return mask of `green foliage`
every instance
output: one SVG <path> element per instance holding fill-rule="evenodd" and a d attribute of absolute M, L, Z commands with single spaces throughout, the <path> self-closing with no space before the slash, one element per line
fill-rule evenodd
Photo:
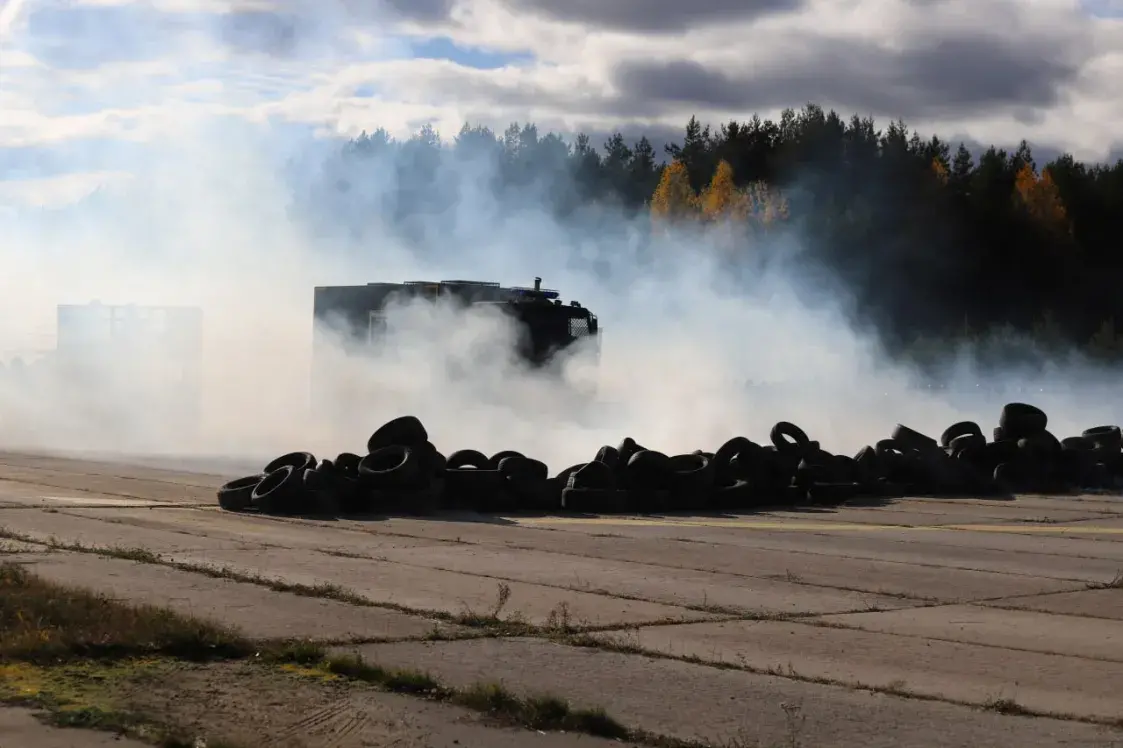
<path fill-rule="evenodd" d="M 340 192 L 361 203 L 346 213 L 353 221 L 390 221 L 403 231 L 432 236 L 465 189 L 479 189 L 479 172 L 467 172 L 470 184 L 454 184 L 461 164 L 476 161 L 499 164 L 488 184 L 503 203 L 545 205 L 560 218 L 600 216 L 600 230 L 611 230 L 604 207 L 635 217 L 670 218 L 743 217 L 755 231 L 740 232 L 740 245 L 721 249 L 732 261 L 757 262 L 768 248 L 759 235 L 796 229 L 808 260 L 831 271 L 857 302 L 857 313 L 879 331 L 889 352 L 905 356 L 918 339 L 926 349 L 990 340 L 988 351 L 1044 356 L 1075 346 L 1099 357 L 1123 357 L 1111 320 L 1123 315 L 1123 159 L 1112 165 L 1080 164 L 1068 154 L 1039 165 L 1025 141 L 1011 151 L 993 146 L 975 153 L 934 136 L 923 138 L 899 120 L 880 128 L 871 118 L 844 118 L 811 103 L 799 111 L 786 109 L 776 122 L 756 116 L 711 127 L 691 117 L 679 142 L 666 145 L 660 154 L 647 138 L 630 141 L 617 132 L 599 148 L 584 134 L 571 140 L 516 123 L 500 134 L 468 124 L 445 146 L 436 132 L 427 128 L 406 142 L 396 142 L 381 128 L 351 141 L 325 175 L 324 189 L 335 193 L 315 205 L 338 202 Z M 395 174 L 391 194 L 362 188 L 385 178 Z M 397 159 L 390 170 L 378 160 Z M 977 332 L 965 333 L 965 318 Z"/>

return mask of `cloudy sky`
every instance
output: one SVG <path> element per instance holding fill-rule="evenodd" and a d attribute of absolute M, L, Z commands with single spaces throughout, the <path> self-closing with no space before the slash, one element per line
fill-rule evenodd
<path fill-rule="evenodd" d="M 666 133 L 678 129 L 693 112 L 709 122 L 776 112 L 811 101 L 844 112 L 903 119 L 923 132 L 1012 145 L 1022 138 L 1094 161 L 1121 153 L 1123 134 L 1123 0 L 496 0 L 0 0 L 0 200 L 45 204 L 78 199 L 95 186 L 121 178 L 144 164 L 149 151 L 181 136 L 231 127 L 288 145 L 308 137 L 346 136 L 380 126 L 402 135 L 429 121 L 449 136 L 466 120 L 498 126 L 529 119 L 548 129 Z"/>

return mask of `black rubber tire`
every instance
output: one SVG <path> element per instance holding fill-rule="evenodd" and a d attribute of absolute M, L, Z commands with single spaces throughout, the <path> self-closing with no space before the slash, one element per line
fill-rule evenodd
<path fill-rule="evenodd" d="M 362 459 L 360 455 L 353 453 L 345 452 L 339 454 L 334 461 L 336 467 L 342 474 L 352 478 L 357 478 L 358 474 L 358 466 Z"/>
<path fill-rule="evenodd" d="M 588 463 L 577 463 L 579 464 L 572 465 L 562 470 L 554 478 L 560 485 L 563 488 L 567 486 L 569 478 L 572 474 L 584 467 Z"/>
<path fill-rule="evenodd" d="M 625 437 L 616 448 L 618 453 L 620 466 L 626 466 L 633 455 L 641 451 L 645 451 L 644 447 L 640 445 L 633 439 L 629 437 Z"/>
<path fill-rule="evenodd" d="M 241 512 L 247 510 L 252 506 L 254 490 L 263 478 L 264 474 L 259 474 L 240 478 L 227 482 L 217 490 L 218 505 L 226 511 Z"/>
<path fill-rule="evenodd" d="M 569 512 L 595 514 L 612 514 L 625 513 L 630 510 L 630 498 L 628 492 L 614 489 L 567 488 L 562 491 L 562 510 Z"/>
<path fill-rule="evenodd" d="M 867 483 L 871 483 L 884 476 L 882 462 L 878 456 L 873 446 L 868 445 L 861 448 L 856 454 L 854 458 L 855 468 L 860 480 Z"/>
<path fill-rule="evenodd" d="M 395 445 L 381 448 L 363 458 L 359 466 L 360 481 L 373 490 L 387 491 L 411 489 L 420 487 L 422 461 L 418 449 L 403 445 Z"/>
<path fill-rule="evenodd" d="M 975 434 L 985 441 L 985 437 L 981 428 L 978 423 L 971 421 L 963 421 L 953 424 L 945 429 L 940 438 L 939 445 L 946 448 L 951 446 L 951 442 L 958 437 L 966 435 Z"/>
<path fill-rule="evenodd" d="M 402 446 L 417 447 L 430 440 L 427 431 L 419 419 L 414 416 L 406 415 L 389 421 L 377 429 L 369 438 L 367 442 L 367 453 L 373 453 L 384 447 L 395 446 Z"/>
<path fill-rule="evenodd" d="M 716 488 L 712 494 L 710 502 L 713 509 L 731 511 L 747 509 L 757 504 L 757 497 L 754 487 L 747 481 L 738 479 L 734 483 Z"/>
<path fill-rule="evenodd" d="M 497 511 L 501 503 L 501 493 L 504 488 L 503 477 L 498 470 L 467 468 L 447 469 L 444 479 L 446 496 L 453 507 L 465 508 L 484 513 Z"/>
<path fill-rule="evenodd" d="M 1034 406 L 1024 403 L 1013 402 L 1003 406 L 999 420 L 999 425 L 1006 437 L 1016 439 L 1037 434 L 1047 428 L 1048 419 L 1044 411 Z"/>
<path fill-rule="evenodd" d="M 940 446 L 939 442 L 933 438 L 902 424 L 898 423 L 894 428 L 891 434 L 890 438 L 895 441 L 906 449 L 925 451 L 931 450 Z"/>
<path fill-rule="evenodd" d="M 594 460 L 586 464 L 578 470 L 569 475 L 566 486 L 570 489 L 613 490 L 617 489 L 615 475 L 612 469 L 604 463 Z"/>
<path fill-rule="evenodd" d="M 642 491 L 649 490 L 667 490 L 671 487 L 672 475 L 673 471 L 670 458 L 666 454 L 651 450 L 645 450 L 636 453 L 629 459 L 626 469 L 628 487 Z"/>
<path fill-rule="evenodd" d="M 598 450 L 594 459 L 607 465 L 614 470 L 620 465 L 620 451 L 616 448 L 611 446 L 605 445 Z"/>
<path fill-rule="evenodd" d="M 304 470 L 298 471 L 289 463 L 267 474 L 252 491 L 252 501 L 262 513 L 281 514 L 295 513 L 299 508 L 300 499 L 304 496 L 303 478 Z"/>
<path fill-rule="evenodd" d="M 526 457 L 523 453 L 511 450 L 504 450 L 496 453 L 489 458 L 488 464 L 491 469 L 498 469 L 499 463 L 503 460 L 509 457 Z"/>
<path fill-rule="evenodd" d="M 531 481 L 536 482 L 545 481 L 549 476 L 548 466 L 543 462 L 522 456 L 512 456 L 502 459 L 498 464 L 498 471 L 509 481 L 518 482 Z"/>
<path fill-rule="evenodd" d="M 553 488 L 549 481 L 547 465 L 540 461 L 525 457 L 509 457 L 500 461 L 498 468 L 504 482 L 504 489 L 511 497 L 514 510 L 548 511 L 557 509 L 559 505 L 553 498 Z"/>
<path fill-rule="evenodd" d="M 1065 438 L 1061 441 L 1062 449 L 1066 451 L 1086 452 L 1090 452 L 1095 449 L 1096 445 L 1092 438 L 1085 436 L 1074 436 Z"/>
<path fill-rule="evenodd" d="M 778 451 L 796 451 L 803 452 L 808 448 L 810 440 L 806 432 L 794 424 L 789 422 L 781 421 L 774 425 L 770 431 L 770 440 Z"/>
<path fill-rule="evenodd" d="M 705 455 L 691 454 L 682 454 L 670 457 L 671 476 L 670 481 L 673 507 L 680 510 L 700 510 L 709 507 L 711 495 L 715 487 L 716 471 L 712 460 Z"/>
<path fill-rule="evenodd" d="M 304 471 L 302 480 L 305 488 L 310 491 L 319 491 L 330 490 L 334 484 L 334 476 L 330 470 L 324 470 L 319 467 Z"/>
<path fill-rule="evenodd" d="M 946 446 L 950 456 L 957 456 L 967 450 L 975 450 L 980 451 L 986 447 L 986 440 L 982 433 L 967 432 L 954 437 Z"/>
<path fill-rule="evenodd" d="M 441 476 L 447 468 L 447 458 L 441 453 L 436 448 L 431 442 L 427 442 L 419 448 L 422 465 L 421 470 L 424 475 L 430 476 L 435 478 Z"/>
<path fill-rule="evenodd" d="M 447 457 L 446 470 L 458 470 L 466 468 L 473 468 L 479 470 L 491 470 L 495 469 L 488 457 L 481 452 L 469 449 L 455 451 Z"/>
<path fill-rule="evenodd" d="M 880 440 L 874 445 L 874 450 L 876 455 L 883 460 L 893 460 L 903 458 L 907 451 L 906 447 L 892 438 Z"/>
<path fill-rule="evenodd" d="M 1090 440 L 1098 447 L 1117 451 L 1123 448 L 1123 434 L 1118 426 L 1109 425 L 1107 426 L 1100 426 L 1087 429 L 1082 432 L 1082 436 Z"/>
<path fill-rule="evenodd" d="M 860 491 L 859 485 L 855 483 L 817 483 L 808 486 L 807 492 L 809 502 L 818 505 L 837 506 L 858 496 Z"/>
<path fill-rule="evenodd" d="M 675 490 L 708 491 L 714 487 L 715 468 L 712 460 L 704 455 L 684 454 L 670 457 L 669 465 L 671 472 Z"/>
<path fill-rule="evenodd" d="M 291 452 L 281 456 L 268 463 L 263 470 L 263 474 L 268 475 L 274 472 L 284 466 L 291 466 L 299 473 L 305 470 L 316 467 L 317 463 L 317 459 L 313 454 L 306 452 Z"/>

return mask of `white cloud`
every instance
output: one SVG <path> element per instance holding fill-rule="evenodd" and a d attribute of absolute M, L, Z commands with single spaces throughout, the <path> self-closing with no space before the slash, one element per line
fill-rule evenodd
<path fill-rule="evenodd" d="M 456 3 L 442 19 L 440 3 L 422 3 L 416 19 L 407 17 L 410 4 L 392 3 L 401 12 L 392 22 L 385 13 L 357 17 L 345 2 L 314 4 L 293 0 L 78 0 L 85 11 L 135 9 L 178 14 L 158 55 L 126 60 L 107 47 L 104 63 L 74 67 L 38 53 L 28 18 L 38 7 L 60 8 L 50 0 L 30 0 L 14 15 L 9 0 L 0 15 L 8 14 L 9 34 L 1 40 L 0 147 L 49 146 L 89 139 L 152 142 L 217 116 L 304 123 L 321 131 L 348 135 L 382 126 L 400 135 L 430 121 L 449 136 L 467 119 L 501 127 L 512 121 L 534 121 L 547 128 L 637 130 L 637 125 L 679 128 L 692 113 L 708 121 L 759 114 L 775 117 L 781 107 L 824 97 L 841 112 L 905 118 L 915 129 L 1008 144 L 1024 138 L 1090 159 L 1102 158 L 1122 144 L 1115 124 L 1123 119 L 1123 22 L 1090 14 L 1073 0 L 807 0 L 799 10 L 740 20 L 727 18 L 731 4 L 721 5 L 721 23 L 701 24 L 706 8 L 719 8 L 720 0 L 698 4 L 700 26 L 672 34 L 648 17 L 631 28 L 623 4 L 614 11 L 611 29 L 581 19 L 599 12 L 597 4 L 574 5 L 563 20 L 549 18 L 538 0 L 477 0 Z M 448 60 L 405 59 L 401 34 L 444 35 L 463 46 L 504 53 L 531 53 L 533 60 L 483 70 Z M 317 21 L 308 25 L 266 26 L 262 34 L 288 34 L 284 48 L 235 49 L 223 35 L 222 19 L 272 9 Z"/>

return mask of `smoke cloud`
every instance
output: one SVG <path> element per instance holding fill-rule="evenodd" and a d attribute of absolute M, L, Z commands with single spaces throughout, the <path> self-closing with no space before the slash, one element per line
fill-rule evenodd
<path fill-rule="evenodd" d="M 672 453 L 714 448 L 736 434 L 764 442 L 775 421 L 792 420 L 830 450 L 849 452 L 884 437 L 898 420 L 931 434 L 967 416 L 989 425 L 1006 399 L 1028 400 L 1048 408 L 1057 433 L 1070 433 L 1104 420 L 1104 386 L 1086 394 L 1099 377 L 1081 362 L 1065 362 L 1046 374 L 1014 371 L 982 376 L 969 350 L 947 366 L 944 389 L 927 388 L 912 369 L 888 360 L 870 332 L 854 324 L 845 288 L 805 263 L 799 226 L 750 247 L 755 260 L 733 272 L 721 240 L 689 230 L 653 235 L 645 219 L 626 216 L 607 206 L 561 218 L 546 207 L 547 195 L 531 189 L 514 197 L 489 188 L 494 159 L 444 160 L 441 170 L 446 209 L 426 215 L 411 175 L 426 166 L 408 160 L 352 168 L 342 192 L 329 155 L 342 146 L 268 120 L 246 124 L 222 110 L 176 124 L 129 166 L 131 179 L 63 209 L 10 211 L 1 223 L 3 271 L 0 275 L 0 447 L 254 461 L 299 448 L 325 456 L 361 449 L 371 430 L 403 413 L 420 416 L 441 451 L 515 449 L 548 462 L 553 472 L 591 457 L 599 446 L 630 436 L 647 446 Z M 341 344 L 329 351 L 328 406 L 313 405 L 310 390 L 314 286 L 465 278 L 529 286 L 535 276 L 597 313 L 603 330 L 600 359 L 577 349 L 554 374 L 528 372 L 508 355 L 513 331 L 497 316 L 415 304 L 392 309 L 388 342 L 377 355 L 347 356 Z M 185 305 L 202 309 L 201 405 L 196 424 L 174 410 L 184 402 L 170 372 L 175 356 L 152 348 L 129 369 L 105 362 L 96 373 L 67 367 L 54 355 L 56 306 L 96 301 L 106 304 Z M 389 215 L 387 195 L 413 215 L 409 231 L 400 231 Z M 186 95 L 169 89 L 163 105 L 169 116 L 187 106 Z M 223 104 L 237 108 L 240 88 L 230 85 Z M 152 386 L 167 394 L 152 406 L 143 393 Z M 1025 387 L 1016 397 L 994 388 Z"/>

